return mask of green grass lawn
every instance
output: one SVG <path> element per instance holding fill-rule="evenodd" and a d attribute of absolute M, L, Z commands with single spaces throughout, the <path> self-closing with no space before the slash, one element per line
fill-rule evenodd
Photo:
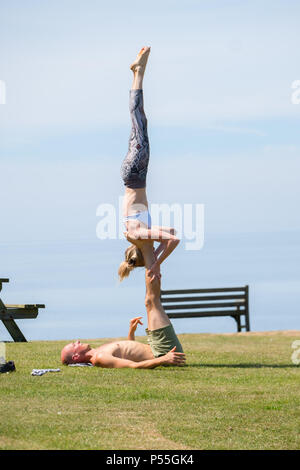
<path fill-rule="evenodd" d="M 188 364 L 185 368 L 159 368 L 152 370 L 76 368 L 59 365 L 59 351 L 66 342 L 7 343 L 7 360 L 14 360 L 17 369 L 15 373 L 0 374 L 1 397 L 0 449 L 231 449 L 300 449 L 300 368 L 291 362 L 292 342 L 300 337 L 282 334 L 266 335 L 180 335 L 180 339 L 187 354 Z M 35 377 L 30 375 L 32 368 L 54 368 L 61 367 L 61 372 Z M 92 346 L 97 347 L 106 340 L 89 340 Z"/>

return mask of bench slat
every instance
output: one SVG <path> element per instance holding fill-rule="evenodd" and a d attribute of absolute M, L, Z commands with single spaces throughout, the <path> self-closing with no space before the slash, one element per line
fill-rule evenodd
<path fill-rule="evenodd" d="M 5 304 L 5 307 L 8 308 L 15 308 L 24 309 L 41 308 L 45 308 L 45 305 L 43 304 L 26 304 L 22 305 L 18 304 Z"/>
<path fill-rule="evenodd" d="M 199 293 L 205 293 L 226 292 L 233 292 L 240 291 L 244 292 L 246 291 L 246 287 L 244 285 L 243 287 L 239 287 L 221 288 L 217 288 L 197 289 L 190 289 L 170 290 L 161 290 L 161 294 L 163 295 L 167 294 L 169 295 L 174 294 L 178 294 Z"/>
<path fill-rule="evenodd" d="M 238 311 L 235 310 L 231 311 L 216 311 L 212 312 L 210 311 L 192 312 L 172 313 L 167 313 L 168 317 L 172 319 L 181 318 L 191 318 L 204 317 L 225 316 L 238 316 L 237 312 Z"/>
<path fill-rule="evenodd" d="M 24 305 L 14 304 L 6 304 L 3 309 L 0 312 L 0 320 L 22 319 L 26 319 L 35 318 L 38 316 L 39 308 L 43 308 L 46 306 L 42 304 L 31 305 L 29 304 Z"/>
<path fill-rule="evenodd" d="M 236 294 L 238 295 L 227 295 L 213 296 L 215 295 L 209 296 L 199 296 L 177 297 L 166 297 L 166 298 L 162 295 L 160 300 L 164 303 L 169 303 L 193 301 L 197 301 L 218 300 L 226 300 L 245 299 L 245 295 L 241 294 Z"/>
<path fill-rule="evenodd" d="M 7 311 L 5 312 L 1 312 L 0 315 L 0 320 L 21 319 L 32 319 L 37 317 L 38 315 L 38 309 L 7 309 Z"/>
<path fill-rule="evenodd" d="M 165 311 L 166 310 L 179 310 L 186 309 L 205 308 L 210 308 L 231 307 L 236 307 L 241 306 L 239 307 L 244 307 L 244 302 L 240 301 L 241 302 L 236 301 L 238 302 L 210 303 L 196 304 L 168 305 L 164 306 Z"/>

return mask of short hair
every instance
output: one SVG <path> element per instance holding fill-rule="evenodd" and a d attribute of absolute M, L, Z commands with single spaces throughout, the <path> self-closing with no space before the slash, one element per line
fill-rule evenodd
<path fill-rule="evenodd" d="M 68 344 L 62 349 L 61 354 L 61 362 L 66 365 L 70 364 L 74 362 L 72 358 L 73 354 L 73 351 L 70 350 L 70 344 Z"/>

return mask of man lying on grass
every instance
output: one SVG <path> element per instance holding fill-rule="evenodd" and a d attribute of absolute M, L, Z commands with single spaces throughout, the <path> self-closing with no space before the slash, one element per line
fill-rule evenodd
<path fill-rule="evenodd" d="M 146 269 L 146 295 L 145 304 L 147 312 L 148 322 L 148 328 L 146 329 L 148 345 L 135 341 L 135 332 L 138 324 L 142 324 L 141 317 L 137 317 L 131 320 L 129 329 L 128 340 L 120 341 L 114 341 L 93 349 L 87 344 L 83 344 L 78 341 L 71 343 L 64 347 L 61 353 L 61 359 L 63 364 L 77 363 L 92 363 L 93 365 L 105 368 L 126 368 L 149 369 L 164 365 L 181 366 L 185 364 L 185 355 L 171 323 L 162 306 L 160 300 L 160 280 L 157 278 L 150 280 L 149 271 Z"/>

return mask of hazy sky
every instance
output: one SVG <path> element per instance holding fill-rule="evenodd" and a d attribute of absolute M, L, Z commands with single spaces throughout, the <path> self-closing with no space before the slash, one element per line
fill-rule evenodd
<path fill-rule="evenodd" d="M 129 1 L 16 0 L 0 3 L 0 79 L 6 81 L 7 103 L 0 106 L 1 195 L 5 200 L 1 210 L 1 241 L 34 239 L 39 240 L 95 237 L 97 206 L 102 203 L 116 204 L 123 190 L 119 169 L 127 150 L 129 131 L 128 94 L 131 84 L 129 65 L 142 45 L 151 45 L 152 49 L 144 84 L 145 108 L 148 119 L 151 153 L 148 182 L 149 201 L 157 203 L 205 203 L 205 229 L 209 232 L 232 232 L 294 230 L 300 229 L 299 207 L 300 137 L 299 129 L 300 105 L 291 104 L 292 82 L 300 78 L 299 20 L 300 4 L 296 1 L 156 1 L 147 2 Z"/>

